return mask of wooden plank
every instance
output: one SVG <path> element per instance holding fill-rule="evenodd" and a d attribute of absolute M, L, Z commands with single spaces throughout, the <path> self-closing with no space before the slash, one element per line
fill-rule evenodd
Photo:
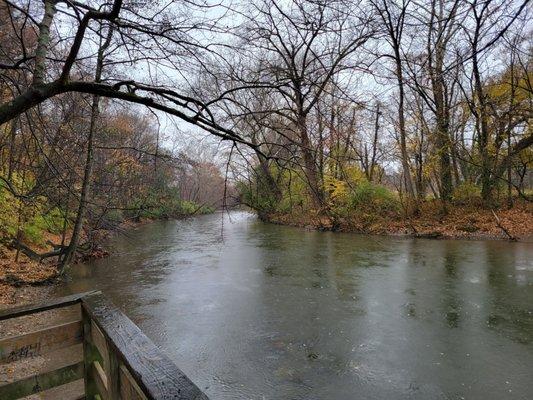
<path fill-rule="evenodd" d="M 102 364 L 105 371 L 109 370 L 109 357 L 108 353 L 109 351 L 108 347 L 107 342 L 103 334 L 94 321 L 91 321 L 91 335 L 92 343 L 98 351 L 102 359 Z"/>
<path fill-rule="evenodd" d="M 39 356 L 55 350 L 81 343 L 83 334 L 81 321 L 74 321 L 18 336 L 0 340 L 0 365 L 28 358 Z"/>
<path fill-rule="evenodd" d="M 49 310 L 68 306 L 73 305 L 80 302 L 80 299 L 85 296 L 99 292 L 92 291 L 90 292 L 86 292 L 74 294 L 72 295 L 54 299 L 44 303 L 39 304 L 35 304 L 24 306 L 12 308 L 0 311 L 0 321 L 12 318 L 20 317 L 26 315 L 32 314 Z"/>
<path fill-rule="evenodd" d="M 156 400 L 167 399 L 208 400 L 207 396 L 167 357 L 144 335 L 138 327 L 100 294 L 91 294 L 82 298 L 82 308 L 95 322 L 106 337 L 108 345 L 112 347 L 120 359 L 128 368 L 133 378 L 148 398 Z"/>
<path fill-rule="evenodd" d="M 97 391 L 100 396 L 103 400 L 107 400 L 111 398 L 108 395 L 108 384 L 106 376 L 104 371 L 101 365 L 98 361 L 94 361 L 92 371 L 94 381 L 96 385 Z M 112 400 L 118 400 L 117 398 Z"/>
<path fill-rule="evenodd" d="M 81 313 L 82 317 L 83 335 L 83 351 L 84 373 L 84 392 L 87 399 L 93 400 L 98 392 L 94 378 L 93 379 L 92 368 L 93 362 L 98 360 L 99 355 L 95 346 L 92 345 L 91 334 L 91 318 L 82 307 Z"/>
<path fill-rule="evenodd" d="M 121 400 L 148 400 L 146 396 L 138 385 L 135 381 L 125 365 L 121 364 L 120 367 L 120 396 Z"/>
<path fill-rule="evenodd" d="M 108 384 L 105 372 L 102 367 L 100 363 L 101 362 L 96 361 L 94 363 L 93 361 L 93 366 L 95 373 L 95 377 L 99 380 L 101 384 L 100 387 L 102 387 L 107 391 Z"/>
<path fill-rule="evenodd" d="M 118 361 L 114 353 L 108 345 L 105 337 L 98 326 L 96 325 L 94 321 L 91 321 L 91 336 L 93 345 L 96 347 L 102 359 L 102 363 L 103 373 L 105 374 L 106 382 L 106 388 L 108 393 L 108 397 L 114 399 L 119 397 L 119 382 Z"/>
<path fill-rule="evenodd" d="M 83 381 L 84 380 L 80 379 L 75 381 L 46 390 L 41 392 L 37 395 L 29 396 L 32 398 L 38 396 L 39 400 L 85 400 L 85 395 L 83 389 Z"/>
<path fill-rule="evenodd" d="M 0 387 L 0 399 L 5 400 L 12 400 L 27 396 L 61 385 L 75 381 L 83 377 L 83 362 L 79 362 L 52 371 L 30 377 L 1 386 Z"/>
<path fill-rule="evenodd" d="M 108 359 L 109 363 L 108 368 L 106 371 L 106 375 L 108 383 L 108 394 L 111 399 L 120 399 L 120 379 L 119 366 L 120 364 L 117 356 L 111 348 L 112 347 L 108 346 L 109 351 L 108 354 Z"/>

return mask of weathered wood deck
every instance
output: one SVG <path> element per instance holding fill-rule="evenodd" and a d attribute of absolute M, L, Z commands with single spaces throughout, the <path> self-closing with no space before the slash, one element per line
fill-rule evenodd
<path fill-rule="evenodd" d="M 61 388 L 73 382 L 83 380 L 84 392 L 75 399 L 125 400 L 130 399 L 159 399 L 207 400 L 207 396 L 152 343 L 135 324 L 114 306 L 99 292 L 91 292 L 60 298 L 41 305 L 20 307 L 0 312 L 0 321 L 43 313 L 52 310 L 68 307 L 79 307 L 76 320 L 58 324 L 52 320 L 50 326 L 15 336 L 0 338 L 0 365 L 29 362 L 33 358 L 46 356 L 52 359 L 63 350 L 83 346 L 83 351 L 76 353 L 72 350 L 76 361 L 20 378 L 0 385 L 0 399 L 5 400 L 17 399 L 39 393 L 55 390 L 55 393 L 61 393 Z M 60 395 L 55 394 L 52 398 L 64 398 Z"/>

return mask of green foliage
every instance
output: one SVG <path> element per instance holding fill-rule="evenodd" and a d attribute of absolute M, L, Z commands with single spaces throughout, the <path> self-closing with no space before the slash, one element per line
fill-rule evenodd
<path fill-rule="evenodd" d="M 19 229 L 22 234 L 25 241 L 35 244 L 43 244 L 44 233 L 49 232 L 54 234 L 58 234 L 62 232 L 64 223 L 64 216 L 62 211 L 56 207 L 46 211 L 47 200 L 44 196 L 30 199 L 24 199 L 18 198 L 11 193 L 2 181 L 0 181 L 0 208 L 2 211 L 0 214 L 0 237 L 11 238 L 16 236 Z M 17 190 L 22 190 L 22 182 L 15 173 L 12 178 L 12 185 Z"/>
<path fill-rule="evenodd" d="M 237 190 L 240 195 L 242 203 L 243 203 L 259 211 L 264 210 L 269 208 L 269 202 L 263 203 L 261 199 L 257 194 L 254 186 L 248 185 L 244 182 L 237 182 L 236 186 Z"/>
<path fill-rule="evenodd" d="M 124 220 L 124 215 L 122 211 L 120 210 L 108 210 L 105 215 L 108 222 L 112 224 L 119 224 L 123 222 Z"/>
<path fill-rule="evenodd" d="M 38 225 L 34 224 L 26 224 L 23 229 L 24 238 L 31 243 L 40 244 L 43 242 L 43 231 Z"/>
<path fill-rule="evenodd" d="M 24 224 L 23 229 L 24 238 L 31 243 L 42 244 L 45 230 L 52 233 L 60 233 L 62 228 L 62 222 L 60 219 L 56 221 L 57 213 L 39 214 L 39 210 L 35 210 L 36 214 Z M 60 216 L 59 210 L 57 210 L 59 215 Z"/>
<path fill-rule="evenodd" d="M 55 207 L 47 212 L 37 214 L 30 222 L 34 225 L 39 229 L 43 231 L 47 231 L 53 234 L 59 234 L 63 231 L 64 223 L 64 214 L 59 208 Z M 67 228 L 68 228 L 70 224 L 67 224 Z"/>
<path fill-rule="evenodd" d="M 17 231 L 18 211 L 18 201 L 4 186 L 2 181 L 0 181 L 0 237 L 11 237 L 15 236 Z"/>
<path fill-rule="evenodd" d="M 292 211 L 296 208 L 300 210 L 306 210 L 310 207 L 310 202 L 307 185 L 300 175 L 295 172 L 290 170 L 283 170 L 279 179 L 279 185 L 282 190 L 282 197 L 275 207 L 276 211 L 284 213 Z"/>
<path fill-rule="evenodd" d="M 242 202 L 260 212 L 265 213 L 275 212 L 288 213 L 298 209 L 306 209 L 309 205 L 309 201 L 306 183 L 296 171 L 288 169 L 282 169 L 272 166 L 270 172 L 276 182 L 281 192 L 281 198 L 277 198 L 275 194 L 268 187 L 265 179 L 261 171 L 256 170 L 255 180 L 249 184 L 242 182 L 237 183 L 237 189 L 241 196 Z"/>
<path fill-rule="evenodd" d="M 324 175 L 324 190 L 326 194 L 327 208 L 332 215 L 339 217 L 349 217 L 353 215 L 372 214 L 379 215 L 389 212 L 397 212 L 399 208 L 399 201 L 394 193 L 382 186 L 367 181 L 362 171 L 355 167 L 346 167 L 343 171 L 341 180 L 329 174 Z M 238 187 L 244 202 L 259 212 L 270 212 L 286 214 L 310 210 L 310 201 L 306 183 L 302 178 L 303 174 L 293 170 L 286 169 L 279 171 L 275 169 L 270 170 L 277 181 L 281 192 L 281 199 L 276 200 L 271 192 L 266 190 L 259 174 L 255 181 L 250 185 L 241 182 Z"/>
<path fill-rule="evenodd" d="M 197 210 L 199 206 L 193 202 L 189 201 L 181 201 L 179 205 L 179 211 L 181 214 L 188 215 L 194 214 Z"/>
<path fill-rule="evenodd" d="M 470 182 L 463 182 L 456 187 L 453 192 L 452 200 L 455 204 L 462 205 L 474 205 L 481 204 L 482 201 L 481 196 L 481 191 L 480 187 Z"/>
<path fill-rule="evenodd" d="M 262 187 L 255 184 L 248 185 L 240 181 L 237 185 L 237 189 L 241 196 L 241 200 L 243 203 L 260 212 L 272 212 L 276 210 L 278 203 L 274 196 Z"/>
<path fill-rule="evenodd" d="M 356 210 L 360 209 L 372 211 L 377 213 L 390 212 L 396 212 L 399 208 L 399 203 L 397 198 L 390 190 L 383 186 L 366 181 L 361 181 L 349 194 L 349 204 L 352 209 Z"/>
<path fill-rule="evenodd" d="M 212 207 L 203 205 L 199 205 L 193 202 L 189 201 L 181 201 L 180 204 L 180 214 L 182 215 L 205 214 L 212 213 L 216 210 Z"/>
<path fill-rule="evenodd" d="M 130 209 L 125 213 L 125 217 L 130 218 L 165 219 L 197 214 L 202 214 L 211 213 L 215 211 L 213 207 L 205 206 L 201 206 L 193 202 L 182 200 L 178 189 L 174 187 L 164 189 L 150 190 L 145 196 L 134 199 L 128 208 Z"/>

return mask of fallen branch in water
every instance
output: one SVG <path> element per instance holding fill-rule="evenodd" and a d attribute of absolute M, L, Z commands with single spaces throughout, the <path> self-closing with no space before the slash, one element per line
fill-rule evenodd
<path fill-rule="evenodd" d="M 30 248 L 21 242 L 13 238 L 13 241 L 8 245 L 10 248 L 19 250 L 29 258 L 34 261 L 41 262 L 45 259 L 48 258 L 62 255 L 64 252 L 64 248 L 60 248 L 49 252 L 42 253 L 38 253 L 34 251 Z"/>
<path fill-rule="evenodd" d="M 494 210 L 491 210 L 494 217 L 496 221 L 497 225 L 507 236 L 510 241 L 517 241 L 517 239 L 515 236 L 511 235 L 509 231 L 504 227 Z"/>

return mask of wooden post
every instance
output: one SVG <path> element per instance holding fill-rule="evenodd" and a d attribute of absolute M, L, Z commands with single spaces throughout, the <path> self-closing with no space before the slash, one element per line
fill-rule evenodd
<path fill-rule="evenodd" d="M 107 373 L 108 387 L 108 393 L 110 399 L 120 399 L 120 388 L 119 361 L 115 353 L 112 351 L 110 346 L 108 346 L 109 368 L 106 372 Z"/>
<path fill-rule="evenodd" d="M 96 352 L 91 342 L 91 319 L 82 306 L 82 315 L 83 337 L 83 350 L 84 372 L 84 383 L 86 400 L 93 400 L 98 393 L 97 387 L 92 374 L 93 364 L 97 359 Z"/>
<path fill-rule="evenodd" d="M 107 395 L 110 400 L 119 399 L 120 390 L 119 361 L 116 354 L 103 333 L 94 320 L 91 320 L 91 337 L 94 345 L 100 354 L 102 361 L 103 371 L 105 376 Z"/>

